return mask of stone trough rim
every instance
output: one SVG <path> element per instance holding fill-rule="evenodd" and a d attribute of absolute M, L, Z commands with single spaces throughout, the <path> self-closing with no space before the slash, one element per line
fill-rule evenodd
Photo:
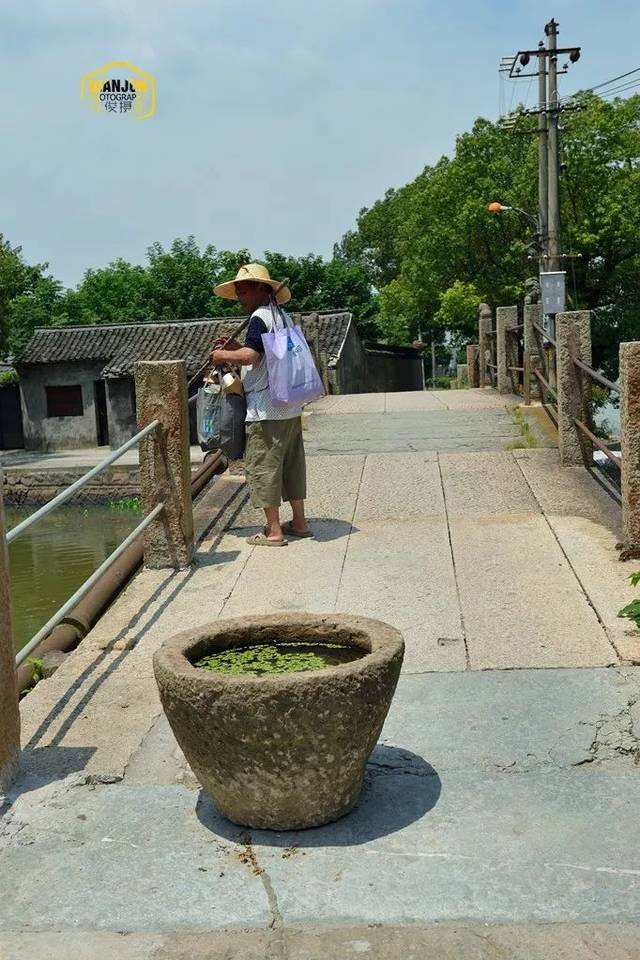
<path fill-rule="evenodd" d="M 394 652 L 403 655 L 404 643 L 401 631 L 387 623 L 373 618 L 341 613 L 324 614 L 289 612 L 285 613 L 266 613 L 215 620 L 206 625 L 181 631 L 166 639 L 153 656 L 154 666 L 186 679 L 195 680 L 212 688 L 246 684 L 253 686 L 281 688 L 282 684 L 309 685 L 337 673 L 343 677 L 358 674 L 376 665 L 385 663 Z M 365 635 L 372 646 L 369 652 L 361 647 L 362 655 L 353 661 L 308 671 L 290 671 L 257 675 L 217 673 L 196 667 L 188 658 L 187 652 L 204 639 L 212 640 L 218 635 L 232 629 L 272 626 L 298 624 L 316 625 L 325 623 Z M 327 638 L 326 642 L 338 642 Z M 347 647 L 351 644 L 339 644 Z"/>

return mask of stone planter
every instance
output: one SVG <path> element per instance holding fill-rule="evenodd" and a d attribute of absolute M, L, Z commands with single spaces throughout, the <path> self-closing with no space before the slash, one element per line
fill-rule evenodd
<path fill-rule="evenodd" d="M 365 618 L 341 615 L 277 614 L 218 621 L 201 630 L 184 632 L 168 640 L 154 656 L 154 669 L 163 707 L 177 740 L 198 779 L 225 816 L 236 823 L 257 828 L 285 830 L 316 826 L 335 820 L 350 811 L 358 800 L 367 760 L 378 739 L 396 687 L 405 648 L 400 632 L 385 623 Z M 192 663 L 217 650 L 273 642 L 338 643 L 362 650 L 363 656 L 355 661 L 310 672 L 284 673 L 259 676 L 218 674 L 193 667 Z"/>

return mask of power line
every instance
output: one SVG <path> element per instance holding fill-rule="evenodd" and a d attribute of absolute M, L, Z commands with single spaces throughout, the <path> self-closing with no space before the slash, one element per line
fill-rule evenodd
<path fill-rule="evenodd" d="M 640 67 L 638 67 L 621 75 L 610 80 L 602 83 L 591 88 L 590 87 L 590 92 L 601 88 L 631 75 L 640 72 Z"/>
<path fill-rule="evenodd" d="M 627 84 L 603 93 L 598 95 L 604 99 L 613 96 L 617 96 L 622 93 L 636 88 L 640 86 L 640 81 L 635 81 L 635 82 Z"/>
<path fill-rule="evenodd" d="M 608 86 L 620 80 L 640 72 L 640 67 L 619 76 L 584 90 L 577 91 L 573 94 L 568 95 L 563 98 L 561 102 L 566 102 L 572 99 L 580 93 L 590 93 Z M 600 94 L 601 98 L 611 91 L 605 91 L 605 94 Z M 633 81 L 634 84 L 637 81 Z"/>

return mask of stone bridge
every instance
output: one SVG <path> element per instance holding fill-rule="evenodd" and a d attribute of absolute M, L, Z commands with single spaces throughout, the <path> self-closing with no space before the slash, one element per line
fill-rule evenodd
<path fill-rule="evenodd" d="M 260 526 L 240 473 L 226 473 L 201 498 L 196 508 L 197 553 L 188 571 L 143 570 L 64 665 L 22 702 L 23 768 L 6 804 L 0 839 L 0 956 L 9 957 L 223 958 L 418 957 L 638 957 L 640 870 L 637 837 L 640 710 L 639 633 L 616 614 L 634 595 L 626 579 L 636 564 L 619 562 L 620 508 L 597 478 L 582 467 L 561 467 L 552 437 L 531 415 L 536 447 L 527 447 L 513 409 L 519 398 L 478 390 L 328 397 L 305 420 L 310 489 L 309 514 L 316 538 L 273 551 L 250 547 L 244 538 Z M 354 814 L 329 827 L 293 834 L 247 833 L 222 820 L 199 788 L 163 718 L 152 673 L 151 653 L 174 632 L 221 617 L 282 610 L 360 612 L 400 627 L 407 643 L 404 671 L 381 742 L 371 758 L 363 800 Z"/>

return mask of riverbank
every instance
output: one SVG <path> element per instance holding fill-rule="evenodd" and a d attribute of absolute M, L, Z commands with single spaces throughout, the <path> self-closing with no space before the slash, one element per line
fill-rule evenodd
<path fill-rule="evenodd" d="M 106 458 L 110 452 L 106 447 L 45 453 L 22 450 L 5 451 L 0 457 L 0 466 L 3 472 L 2 491 L 5 505 L 12 506 L 40 505 L 47 502 Z M 122 456 L 115 465 L 92 479 L 74 499 L 74 504 L 107 504 L 113 501 L 140 496 L 140 480 L 138 462 L 138 448 L 133 448 Z M 202 463 L 204 455 L 199 446 L 191 446 L 191 470 L 197 469 Z"/>
<path fill-rule="evenodd" d="M 30 528 L 9 546 L 12 593 L 12 610 L 16 648 L 16 652 L 30 639 L 127 536 L 140 520 L 140 515 L 129 502 L 116 501 L 113 506 L 63 506 Z M 31 513 L 33 509 L 9 506 L 6 510 L 7 527 L 10 529 Z"/>

